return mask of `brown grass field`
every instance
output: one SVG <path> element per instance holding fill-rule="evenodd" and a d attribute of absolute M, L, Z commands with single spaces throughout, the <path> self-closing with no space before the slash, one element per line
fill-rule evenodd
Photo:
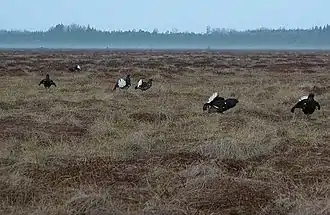
<path fill-rule="evenodd" d="M 0 131 L 1 146 L 0 159 L 0 214 L 32 214 L 36 215 L 75 214 L 103 215 L 108 214 L 199 214 L 263 214 L 270 215 L 293 214 L 297 215 L 330 214 L 330 57 L 328 53 L 271 52 L 267 53 L 155 52 L 27 52 L 0 52 Z M 234 96 L 240 100 L 237 106 L 222 114 L 203 114 L 202 106 L 214 91 L 225 97 Z M 322 110 L 316 110 L 309 121 L 298 108 L 293 115 L 290 110 L 300 97 L 313 91 Z M 123 77 L 130 72 L 133 86 L 127 90 L 112 91 L 116 78 Z M 153 87 L 144 92 L 133 89 L 140 78 L 154 78 Z M 38 84 L 47 72 L 58 86 L 46 89 Z M 66 69 L 76 63 L 80 64 L 84 71 L 71 73 Z"/>

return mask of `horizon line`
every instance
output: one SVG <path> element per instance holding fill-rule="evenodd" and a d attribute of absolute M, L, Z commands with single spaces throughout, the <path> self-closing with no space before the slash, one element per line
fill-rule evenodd
<path fill-rule="evenodd" d="M 82 28 L 87 28 L 89 27 L 97 31 L 108 32 L 116 32 L 123 31 L 121 32 L 135 31 L 139 31 L 141 30 L 145 32 L 152 32 L 156 29 L 158 33 L 173 32 L 174 30 L 178 33 L 183 33 L 187 32 L 192 33 L 204 33 L 206 32 L 208 27 L 210 27 L 210 30 L 218 30 L 227 31 L 244 32 L 260 30 L 312 30 L 317 27 L 319 28 L 329 27 L 329 24 L 319 25 L 315 25 L 308 28 L 298 28 L 300 27 L 293 28 L 289 28 L 281 27 L 273 28 L 263 27 L 241 30 L 233 28 L 229 28 L 213 27 L 209 25 L 205 25 L 205 30 L 203 31 L 190 31 L 186 30 L 181 32 L 178 28 L 174 27 L 171 30 L 159 31 L 157 27 L 153 28 L 153 30 L 146 30 L 142 28 L 122 29 L 99 29 L 95 27 L 90 24 L 84 24 L 84 25 L 73 23 L 69 24 L 60 23 L 52 25 L 46 29 L 42 30 L 42 29 L 27 30 L 27 28 L 13 29 L 2 29 L 1 27 L 0 31 L 6 31 L 11 32 L 9 31 L 28 32 L 46 32 L 55 27 L 59 25 L 62 25 L 66 27 L 75 26 Z"/>

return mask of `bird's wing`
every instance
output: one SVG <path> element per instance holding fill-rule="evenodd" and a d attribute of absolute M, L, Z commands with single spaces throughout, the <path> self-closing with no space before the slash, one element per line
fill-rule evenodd
<path fill-rule="evenodd" d="M 217 108 L 218 109 L 223 107 L 224 105 L 225 107 L 225 100 L 213 100 L 212 105 L 212 106 Z"/>
<path fill-rule="evenodd" d="M 296 108 L 304 108 L 305 104 L 306 106 L 306 101 L 304 100 L 300 100 L 300 101 L 296 103 L 296 104 L 293 108 L 293 109 Z"/>
<path fill-rule="evenodd" d="M 236 102 L 237 100 L 232 98 L 228 98 L 230 99 L 226 99 L 224 102 L 224 104 L 227 108 L 231 108 L 235 106 L 236 106 Z"/>
<path fill-rule="evenodd" d="M 55 82 L 52 80 L 51 79 L 51 84 L 55 86 L 56 86 Z"/>
<path fill-rule="evenodd" d="M 223 101 L 226 100 L 222 97 L 217 96 L 217 97 L 214 98 L 213 102 L 219 101 Z"/>
<path fill-rule="evenodd" d="M 138 82 L 137 87 L 143 86 L 142 85 L 143 80 L 141 78 Z"/>
<path fill-rule="evenodd" d="M 122 78 L 121 77 L 118 81 L 118 86 L 121 88 L 125 86 L 126 85 L 126 81 Z"/>
<path fill-rule="evenodd" d="M 212 94 L 209 98 L 207 103 L 209 103 L 213 101 L 218 95 L 218 93 L 216 92 Z"/>

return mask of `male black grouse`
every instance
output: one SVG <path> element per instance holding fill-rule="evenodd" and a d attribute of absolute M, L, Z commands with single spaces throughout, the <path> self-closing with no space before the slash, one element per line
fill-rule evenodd
<path fill-rule="evenodd" d="M 49 74 L 46 74 L 46 78 L 40 81 L 39 86 L 42 84 L 43 84 L 45 88 L 50 88 L 51 85 L 54 85 L 56 88 L 56 85 L 54 81 L 49 78 Z"/>
<path fill-rule="evenodd" d="M 77 66 L 71 67 L 68 69 L 70 72 L 81 71 L 81 69 L 80 65 L 75 65 Z"/>
<path fill-rule="evenodd" d="M 316 101 L 314 99 L 314 95 L 315 94 L 311 93 L 307 96 L 305 96 L 301 97 L 294 107 L 292 107 L 291 112 L 294 113 L 294 110 L 297 108 L 302 109 L 305 115 L 309 116 L 309 115 L 313 114 L 317 107 L 319 111 L 320 109 L 320 104 Z"/>
<path fill-rule="evenodd" d="M 206 111 L 206 109 L 209 113 L 216 112 L 223 113 L 223 112 L 228 110 L 236 106 L 236 105 L 239 101 L 237 99 L 233 98 L 224 99 L 223 97 L 219 97 L 217 92 L 214 92 L 210 98 L 209 96 L 208 102 L 203 105 L 203 110 Z"/>
<path fill-rule="evenodd" d="M 116 90 L 116 88 L 124 89 L 128 89 L 131 85 L 130 74 L 129 74 L 125 77 L 127 78 L 119 78 L 116 83 L 113 89 L 114 90 Z"/>
<path fill-rule="evenodd" d="M 135 86 L 135 89 L 139 89 L 143 91 L 145 91 L 149 89 L 152 85 L 152 83 L 153 79 L 150 79 L 146 82 L 142 80 L 144 79 L 140 79 L 138 82 L 137 86 Z"/>

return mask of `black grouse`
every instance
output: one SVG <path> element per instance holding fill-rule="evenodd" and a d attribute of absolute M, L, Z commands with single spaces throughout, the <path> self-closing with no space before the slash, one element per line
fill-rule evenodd
<path fill-rule="evenodd" d="M 216 112 L 222 113 L 236 106 L 236 105 L 239 101 L 237 99 L 233 98 L 224 99 L 223 97 L 219 97 L 217 92 L 216 94 L 216 92 L 212 94 L 213 95 L 209 98 L 208 102 L 203 105 L 203 110 L 206 111 L 206 109 L 209 113 Z"/>
<path fill-rule="evenodd" d="M 135 89 L 139 89 L 143 91 L 145 91 L 149 89 L 152 85 L 152 83 L 153 79 L 150 79 L 146 82 L 142 80 L 144 79 L 140 79 L 138 82 L 137 86 L 135 86 Z"/>
<path fill-rule="evenodd" d="M 81 67 L 79 65 L 75 65 L 77 66 L 71 67 L 68 69 L 70 72 L 81 71 Z"/>
<path fill-rule="evenodd" d="M 50 88 L 51 85 L 54 85 L 56 88 L 56 85 L 54 81 L 49 78 L 49 74 L 46 74 L 46 78 L 40 81 L 39 86 L 42 84 L 43 84 L 45 88 Z"/>
<path fill-rule="evenodd" d="M 307 96 L 305 96 L 301 97 L 294 107 L 292 107 L 291 112 L 294 113 L 294 110 L 297 108 L 302 109 L 305 115 L 309 116 L 309 115 L 313 114 L 317 107 L 319 111 L 320 109 L 320 104 L 316 101 L 314 99 L 314 95 L 315 94 L 311 93 Z"/>
<path fill-rule="evenodd" d="M 116 88 L 124 89 L 128 89 L 131 85 L 130 74 L 128 74 L 125 79 L 123 78 L 119 78 L 116 83 L 113 89 L 114 90 L 116 90 Z"/>

